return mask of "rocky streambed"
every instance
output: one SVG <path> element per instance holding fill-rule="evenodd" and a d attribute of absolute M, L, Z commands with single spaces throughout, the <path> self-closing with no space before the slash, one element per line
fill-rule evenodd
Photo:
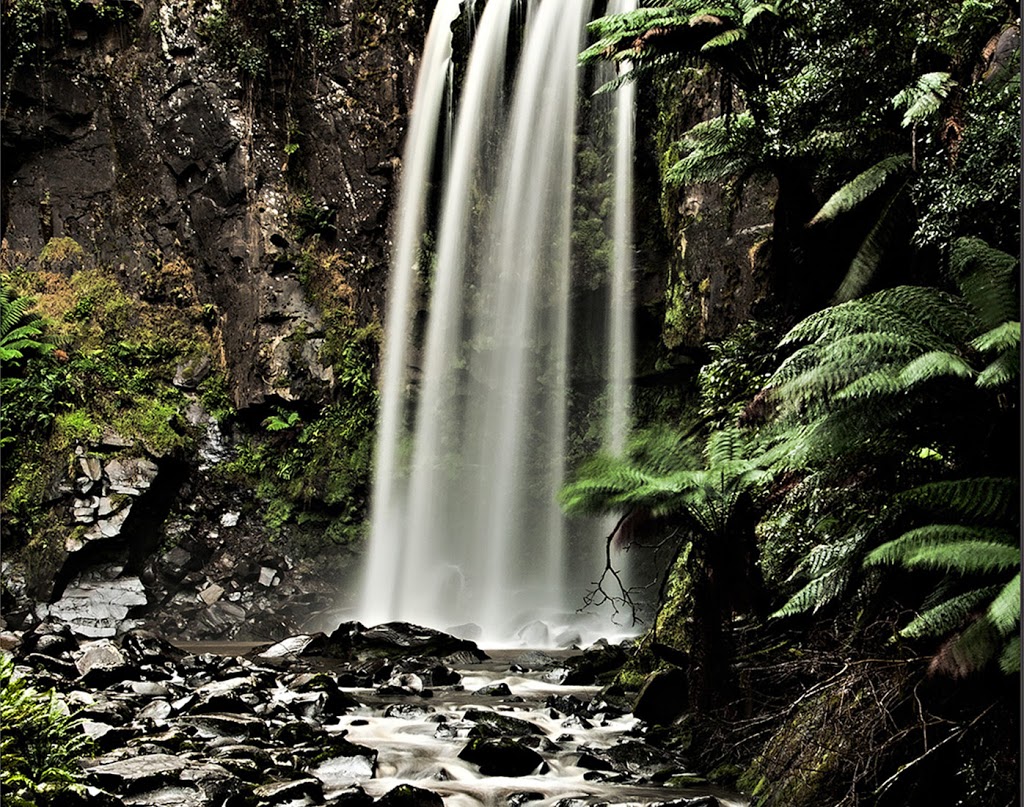
<path fill-rule="evenodd" d="M 623 662 L 623 648 L 600 643 L 582 652 L 499 651 L 488 656 L 471 642 L 401 622 L 370 628 L 347 622 L 331 634 L 295 636 L 268 647 L 172 645 L 143 630 L 134 630 L 112 639 L 81 641 L 65 627 L 46 622 L 23 634 L 3 633 L 4 651 L 42 686 L 53 686 L 77 713 L 94 745 L 83 762 L 86 791 L 65 797 L 66 804 L 232 807 L 243 805 L 381 804 L 386 805 L 503 805 L 672 804 L 693 807 L 733 807 L 745 801 L 693 780 L 684 757 L 631 713 L 629 702 L 593 684 L 597 675 Z"/>

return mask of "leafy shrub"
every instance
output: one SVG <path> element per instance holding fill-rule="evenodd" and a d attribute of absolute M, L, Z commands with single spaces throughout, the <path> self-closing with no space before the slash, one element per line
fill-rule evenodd
<path fill-rule="evenodd" d="M 82 775 L 76 763 L 78 758 L 89 749 L 92 740 L 82 732 L 82 721 L 69 714 L 66 706 L 51 689 L 43 692 L 31 687 L 24 678 L 16 676 L 12 663 L 5 658 L 0 658 L 0 723 L 3 727 L 3 736 L 0 740 L 1 782 L 4 789 L 4 804 L 13 806 L 58 804 L 60 794 L 79 781 Z"/>

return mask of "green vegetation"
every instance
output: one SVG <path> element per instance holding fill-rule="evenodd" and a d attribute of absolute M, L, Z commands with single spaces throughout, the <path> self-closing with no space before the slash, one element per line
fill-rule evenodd
<path fill-rule="evenodd" d="M 3 736 L 0 740 L 0 757 L 5 804 L 20 807 L 41 806 L 61 803 L 61 795 L 83 778 L 76 761 L 91 749 L 91 740 L 82 732 L 81 721 L 70 715 L 64 702 L 52 691 L 41 692 L 30 686 L 26 679 L 16 675 L 11 662 L 0 656 L 0 722 L 3 726 Z"/>
<path fill-rule="evenodd" d="M 673 232 L 684 232 L 681 187 L 724 182 L 735 200 L 751 176 L 770 176 L 778 190 L 770 247 L 775 329 L 749 323 L 711 350 L 698 376 L 698 404 L 658 438 L 662 446 L 713 444 L 727 435 L 743 448 L 732 465 L 688 449 L 667 461 L 642 438 L 626 459 L 585 462 L 562 496 L 569 511 L 645 512 L 644 536 L 677 536 L 658 615 L 627 675 L 672 662 L 687 670 L 695 708 L 707 718 L 687 725 L 695 747 L 733 745 L 735 757 L 700 751 L 709 766 L 740 761 L 747 769 L 740 781 L 759 805 L 927 803 L 938 795 L 966 803 L 1004 803 L 1015 788 L 1010 776 L 979 784 L 987 770 L 982 739 L 989 713 L 1007 710 L 1020 662 L 1019 435 L 1019 220 L 1019 53 L 1014 10 L 998 2 L 889 2 L 858 8 L 829 0 L 807 4 L 671 0 L 593 22 L 594 43 L 580 58 L 630 61 L 635 69 L 624 80 L 652 81 L 658 96 L 663 218 Z M 709 75 L 716 80 L 722 114 L 682 126 L 680 101 Z M 677 281 L 668 284 L 666 335 L 687 333 L 689 313 Z M 698 623 L 715 612 L 726 657 L 712 660 L 701 648 Z M 746 574 L 727 574 L 717 567 L 710 549 L 744 559 Z M 716 668 L 719 699 L 703 698 L 699 672 Z M 743 504 L 742 523 L 730 522 L 730 490 Z M 956 678 L 956 691 L 929 682 Z M 751 742 L 744 727 L 760 727 L 760 739 Z"/>
<path fill-rule="evenodd" d="M 312 62 L 321 50 L 328 47 L 336 39 L 337 31 L 329 24 L 331 5 L 323 0 L 299 0 L 293 3 L 282 0 L 226 0 L 208 10 L 200 25 L 200 35 L 210 44 L 217 59 L 221 64 L 237 71 L 247 81 L 285 76 L 300 65 Z"/>
<path fill-rule="evenodd" d="M 40 268 L 30 273 L 20 269 L 2 283 L 5 320 L 24 323 L 6 332 L 21 355 L 5 360 L 0 388 L 4 404 L 2 469 L 5 481 L 1 508 L 10 549 L 25 545 L 34 537 L 47 544 L 40 527 L 47 522 L 46 492 L 52 481 L 53 469 L 69 463 L 77 443 L 97 443 L 107 428 L 134 444 L 133 452 L 182 456 L 194 446 L 196 436 L 184 417 L 189 398 L 171 383 L 179 366 L 209 355 L 212 341 L 190 283 L 168 270 L 148 305 L 127 294 L 109 271 L 90 266 L 83 250 L 71 239 L 51 239 L 39 257 Z M 46 268 L 58 259 L 75 263 L 70 277 Z M 12 288 L 31 290 L 32 297 L 19 296 Z"/>

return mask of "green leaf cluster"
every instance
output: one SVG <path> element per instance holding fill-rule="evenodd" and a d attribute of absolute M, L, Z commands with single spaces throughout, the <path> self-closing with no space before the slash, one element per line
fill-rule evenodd
<path fill-rule="evenodd" d="M 5 802 L 16 806 L 59 804 L 63 793 L 83 779 L 77 760 L 91 749 L 92 742 L 82 729 L 82 721 L 69 714 L 67 707 L 52 690 L 43 692 L 32 687 L 26 679 L 17 675 L 10 660 L 0 656 L 0 723 L 3 727 L 0 743 L 0 764 Z"/>

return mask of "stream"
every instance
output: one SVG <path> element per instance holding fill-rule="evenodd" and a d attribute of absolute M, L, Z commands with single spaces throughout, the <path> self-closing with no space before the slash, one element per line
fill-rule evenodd
<path fill-rule="evenodd" d="M 591 701 L 601 689 L 596 686 L 565 686 L 545 680 L 549 672 L 511 672 L 510 663 L 528 650 L 487 650 L 491 659 L 457 669 L 462 676 L 461 687 L 443 688 L 430 698 L 414 696 L 380 696 L 374 689 L 354 688 L 346 690 L 364 705 L 342 716 L 331 731 L 346 733 L 347 740 L 379 751 L 375 778 L 363 779 L 343 769 L 332 780 L 321 771 L 327 797 L 356 783 L 376 798 L 405 783 L 440 794 L 448 807 L 518 804 L 530 801 L 540 806 L 574 807 L 587 804 L 658 804 L 691 800 L 696 805 L 715 804 L 702 798 L 712 794 L 723 807 L 747 807 L 747 799 L 710 785 L 677 787 L 644 782 L 643 766 L 629 767 L 634 776 L 598 771 L 578 765 L 584 753 L 595 757 L 629 739 L 642 739 L 641 723 L 631 715 L 596 713 L 591 717 L 569 715 L 546 706 L 549 698 Z M 526 776 L 485 776 L 476 765 L 458 758 L 475 724 L 463 717 L 469 710 L 488 711 L 527 721 L 542 732 L 529 738 L 546 763 L 538 771 Z M 503 697 L 478 692 L 504 684 L 511 694 Z"/>

